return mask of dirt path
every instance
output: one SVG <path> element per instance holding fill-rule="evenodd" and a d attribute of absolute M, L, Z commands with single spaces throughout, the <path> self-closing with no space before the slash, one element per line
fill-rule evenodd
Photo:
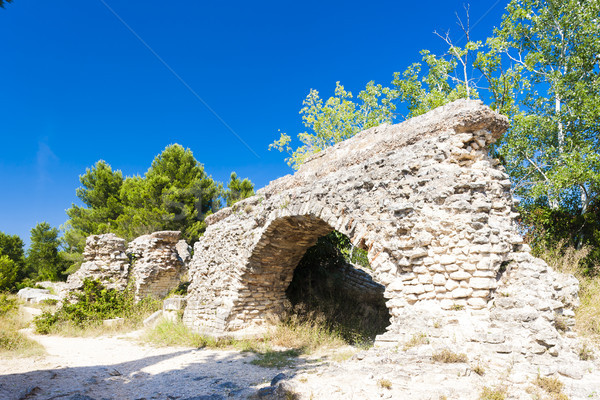
<path fill-rule="evenodd" d="M 14 359 L 0 359 L 0 400 L 37 399 L 99 400 L 104 399 L 134 400 L 149 399 L 213 400 L 229 398 L 246 398 L 256 392 L 257 388 L 267 385 L 279 371 L 252 365 L 253 354 L 234 351 L 185 348 L 181 347 L 157 348 L 138 344 L 127 337 L 65 338 L 66 337 L 30 335 L 47 349 L 48 355 L 43 357 Z"/>

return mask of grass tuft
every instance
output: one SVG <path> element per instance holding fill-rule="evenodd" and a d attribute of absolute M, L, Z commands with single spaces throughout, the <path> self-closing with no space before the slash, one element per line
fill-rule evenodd
<path fill-rule="evenodd" d="M 564 385 L 558 378 L 554 377 L 544 377 L 538 376 L 534 383 L 539 387 L 547 392 L 551 394 L 561 394 Z"/>
<path fill-rule="evenodd" d="M 468 358 L 466 354 L 462 353 L 458 354 L 446 349 L 440 351 L 433 354 L 432 357 L 433 361 L 437 362 L 448 363 L 464 363 L 468 362 Z"/>
<path fill-rule="evenodd" d="M 479 400 L 505 400 L 506 398 L 506 393 L 505 389 L 501 388 L 493 389 L 488 387 L 484 387 L 481 392 L 479 398 Z"/>
<path fill-rule="evenodd" d="M 392 382 L 390 380 L 384 379 L 379 379 L 377 383 L 379 387 L 384 389 L 391 390 L 392 386 Z"/>
<path fill-rule="evenodd" d="M 251 361 L 251 364 L 267 368 L 281 368 L 288 367 L 294 365 L 296 360 L 299 355 L 301 355 L 301 351 L 296 349 L 290 349 L 281 351 L 269 350 L 259 353 L 255 359 Z"/>
<path fill-rule="evenodd" d="M 419 346 L 422 345 L 429 344 L 429 340 L 426 334 L 424 333 L 417 333 L 419 334 L 414 334 L 409 341 L 408 341 L 404 344 L 403 349 L 405 351 L 413 347 Z"/>

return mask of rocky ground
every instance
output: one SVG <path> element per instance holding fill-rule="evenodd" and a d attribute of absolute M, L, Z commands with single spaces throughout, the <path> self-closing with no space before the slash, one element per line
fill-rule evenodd
<path fill-rule="evenodd" d="M 526 363 L 511 356 L 476 357 L 468 353 L 468 363 L 442 363 L 431 360 L 435 349 L 429 344 L 423 343 L 407 349 L 397 347 L 377 348 L 358 352 L 342 362 L 334 356 L 321 357 L 315 355 L 308 359 L 299 359 L 296 365 L 280 369 L 263 368 L 249 363 L 256 355 L 237 351 L 184 348 L 156 348 L 136 343 L 131 334 L 118 337 L 74 338 L 30 335 L 45 346 L 48 353 L 45 357 L 0 360 L 0 399 L 12 400 L 23 399 L 48 400 L 52 399 L 81 400 L 121 399 L 126 400 L 158 399 L 205 400 L 260 398 L 266 399 L 285 398 L 286 389 L 304 399 L 478 399 L 484 387 L 505 389 L 507 399 L 537 399 L 552 398 L 533 383 L 537 375 L 558 377 L 564 385 L 563 392 L 571 399 L 600 399 L 600 366 L 598 362 L 589 362 L 587 370 L 574 378 L 564 375 L 560 365 L 553 365 L 551 358 L 546 369 L 534 371 Z M 348 349 L 341 351 L 348 355 Z"/>

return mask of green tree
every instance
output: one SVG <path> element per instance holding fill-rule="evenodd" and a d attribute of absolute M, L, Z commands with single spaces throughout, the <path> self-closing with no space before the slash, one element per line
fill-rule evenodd
<path fill-rule="evenodd" d="M 227 186 L 227 190 L 225 193 L 225 197 L 227 206 L 231 206 L 236 202 L 254 195 L 254 186 L 250 180 L 246 178 L 242 180 L 238 178 L 236 172 L 231 172 L 230 180 Z"/>
<path fill-rule="evenodd" d="M 359 101 L 355 103 L 351 92 L 345 90 L 344 86 L 337 82 L 334 95 L 323 103 L 317 90 L 311 89 L 303 103 L 303 107 L 300 111 L 304 125 L 308 130 L 297 135 L 302 145 L 293 149 L 291 136 L 286 133 L 280 133 L 280 138 L 270 145 L 268 149 L 276 149 L 289 155 L 285 162 L 296 170 L 312 155 L 326 148 L 349 138 L 361 131 L 385 123 L 391 123 L 394 116 L 395 106 L 393 101 L 397 96 L 397 92 L 391 89 L 377 85 L 372 81 L 367 84 L 365 89 L 358 94 Z"/>
<path fill-rule="evenodd" d="M 19 267 L 16 262 L 12 260 L 9 256 L 0 253 L 0 291 L 11 291 L 14 289 L 15 285 L 18 280 Z"/>
<path fill-rule="evenodd" d="M 120 195 L 125 207 L 123 214 L 117 218 L 117 232 L 130 239 L 139 235 L 159 230 L 180 230 L 184 238 L 191 242 L 196 241 L 205 228 L 204 217 L 217 210 L 219 206 L 219 200 L 222 190 L 222 185 L 218 184 L 206 174 L 202 165 L 194 157 L 191 149 L 184 149 L 180 144 L 174 144 L 166 147 L 164 151 L 155 158 L 151 166 L 143 178 L 139 177 L 127 178 L 124 184 Z"/>
<path fill-rule="evenodd" d="M 23 251 L 24 244 L 21 238 L 16 235 L 10 235 L 0 232 L 0 256 L 7 256 L 12 263 L 9 265 L 5 263 L 6 268 L 10 269 L 14 267 L 16 270 L 16 274 L 15 278 L 16 282 L 20 281 L 28 276 L 28 272 L 26 267 L 24 249 Z"/>
<path fill-rule="evenodd" d="M 519 112 L 514 116 L 511 130 L 505 135 L 498 152 L 514 182 L 515 193 L 522 197 L 526 206 L 532 206 L 541 199 L 553 209 L 564 208 L 584 214 L 597 196 L 600 180 L 600 143 L 598 139 L 600 124 L 600 25 L 598 21 L 600 13 L 600 0 L 512 0 L 508 5 L 500 28 L 496 33 L 496 45 L 521 73 L 520 88 L 522 95 L 518 102 Z"/>
<path fill-rule="evenodd" d="M 52 228 L 46 221 L 38 224 L 31 230 L 31 243 L 27 255 L 27 261 L 29 268 L 35 275 L 36 279 L 41 280 L 48 280 L 55 281 L 63 278 L 62 274 L 65 269 L 65 265 L 59 256 L 59 250 L 60 242 L 58 237 L 59 231 L 57 228 Z"/>
<path fill-rule="evenodd" d="M 123 178 L 121 171 L 113 171 L 110 165 L 101 159 L 91 168 L 86 169 L 86 173 L 80 176 L 81 187 L 76 190 L 76 194 L 86 207 L 81 207 L 74 204 L 66 211 L 69 219 L 65 225 L 65 234 L 64 241 L 68 253 L 81 253 L 85 245 L 85 240 L 88 235 L 112 232 L 116 227 L 116 220 L 123 212 L 123 205 L 120 197 Z"/>

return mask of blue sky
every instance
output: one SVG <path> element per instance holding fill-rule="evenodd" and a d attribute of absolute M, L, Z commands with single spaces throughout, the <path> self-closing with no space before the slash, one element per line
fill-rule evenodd
<path fill-rule="evenodd" d="M 418 52 L 425 47 L 440 55 L 448 48 L 432 31 L 449 32 L 456 40 L 463 35 L 456 23 L 455 11 L 464 16 L 463 1 L 448 0 L 394 1 L 301 1 L 230 1 L 226 2 L 131 0 L 86 0 L 38 1 L 17 0 L 0 10 L 0 187 L 0 231 L 21 236 L 28 243 L 30 229 L 43 220 L 56 227 L 66 222 L 65 210 L 78 201 L 75 193 L 81 174 L 101 158 L 126 175 L 144 174 L 157 154 L 173 142 L 189 147 L 211 177 L 226 183 L 232 170 L 252 180 L 258 188 L 281 176 L 294 172 L 285 164 L 283 155 L 266 149 L 278 136 L 278 129 L 294 135 L 303 130 L 298 112 L 309 89 L 316 88 L 324 98 L 332 95 L 337 80 L 356 95 L 370 79 L 388 86 L 394 73 L 421 59 Z M 499 23 L 507 0 L 480 0 L 470 3 L 472 37 L 484 40 Z"/>

